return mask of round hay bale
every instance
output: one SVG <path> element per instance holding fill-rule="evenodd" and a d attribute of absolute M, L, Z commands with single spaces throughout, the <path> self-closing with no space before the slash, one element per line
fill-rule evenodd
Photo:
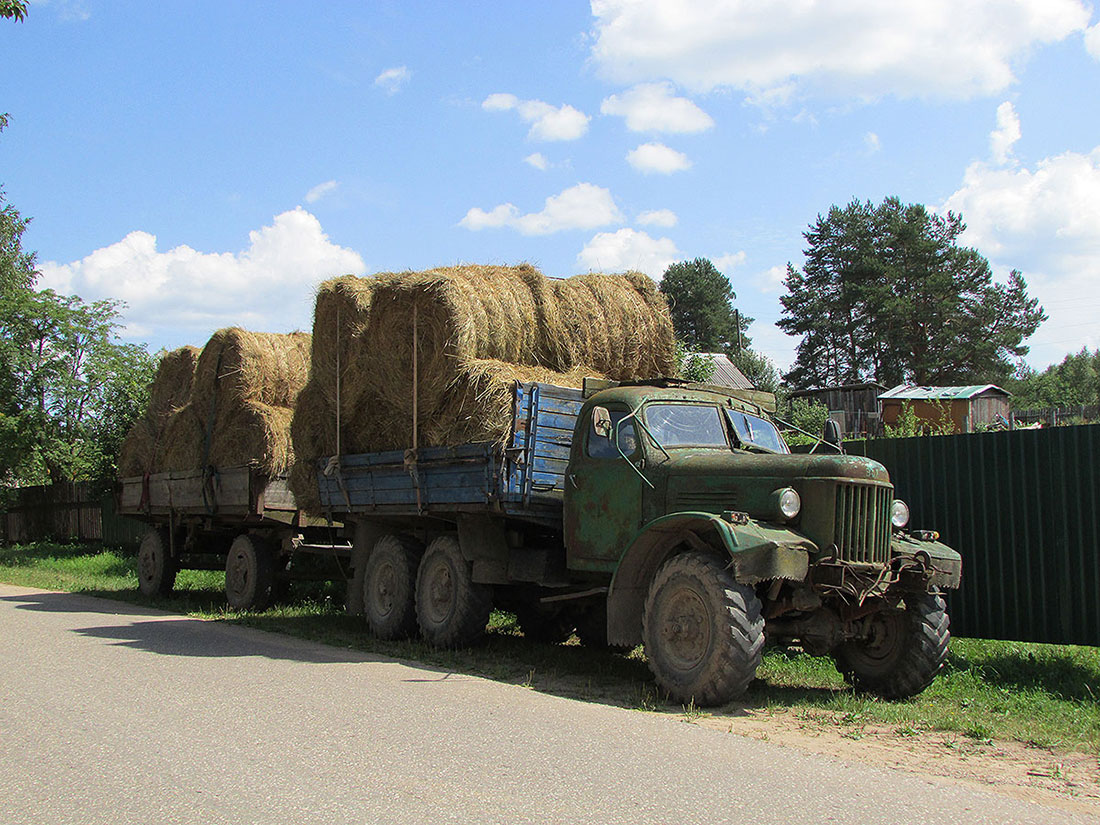
<path fill-rule="evenodd" d="M 251 465 L 270 477 L 286 474 L 293 460 L 290 430 L 293 412 L 291 408 L 246 401 L 226 406 L 216 417 L 211 442 L 208 464 L 220 466 Z"/>
<path fill-rule="evenodd" d="M 154 455 L 154 463 L 155 471 L 181 471 L 202 468 L 205 448 L 204 425 L 193 404 L 189 402 L 176 410 L 170 415 L 164 429 L 163 438 Z"/>
<path fill-rule="evenodd" d="M 196 365 L 200 351 L 198 347 L 186 346 L 162 354 L 156 374 L 149 390 L 149 400 L 143 415 L 136 420 L 120 447 L 118 471 L 120 477 L 129 477 L 157 471 L 157 452 L 165 436 L 165 429 L 173 412 L 189 401 Z"/>
<path fill-rule="evenodd" d="M 200 407 L 208 406 L 216 395 L 218 402 L 253 402 L 267 405 L 290 407 L 306 382 L 309 372 L 310 335 L 302 332 L 283 334 L 251 332 L 234 327 L 217 331 L 203 348 L 196 367 L 192 399 Z"/>

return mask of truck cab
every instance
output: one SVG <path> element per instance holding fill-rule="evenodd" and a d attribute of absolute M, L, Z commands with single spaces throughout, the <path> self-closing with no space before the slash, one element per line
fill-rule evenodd
<path fill-rule="evenodd" d="M 735 392 L 672 380 L 605 388 L 589 396 L 578 416 L 566 474 L 563 522 L 567 567 L 579 575 L 608 576 L 607 629 L 609 643 L 630 646 L 643 642 L 657 681 L 674 696 L 704 704 L 724 701 L 748 687 L 759 662 L 763 640 L 833 655 L 841 671 L 857 686 L 896 698 L 921 691 L 947 658 L 948 620 L 940 590 L 959 587 L 962 559 L 932 531 L 907 532 L 908 508 L 896 499 L 886 469 L 876 461 L 834 453 L 792 454 L 778 427 L 760 404 Z"/>

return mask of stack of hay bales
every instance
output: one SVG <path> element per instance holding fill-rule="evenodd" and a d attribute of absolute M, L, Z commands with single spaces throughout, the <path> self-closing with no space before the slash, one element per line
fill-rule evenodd
<path fill-rule="evenodd" d="M 180 471 L 204 467 L 248 464 L 271 476 L 284 474 L 293 462 L 290 427 L 296 400 L 309 374 L 310 335 L 298 332 L 287 335 L 251 332 L 230 327 L 215 333 L 195 360 L 196 349 L 190 347 L 193 367 L 185 386 L 181 380 L 172 395 L 174 403 L 168 415 L 159 417 L 152 400 L 149 409 L 161 427 L 155 451 L 141 455 L 141 463 L 130 460 L 125 444 L 120 459 L 120 474 L 124 476 L 143 472 Z M 151 392 L 151 400 L 171 389 L 177 353 L 171 353 L 163 359 Z M 134 426 L 126 441 L 141 442 L 149 426 L 144 419 Z"/>
<path fill-rule="evenodd" d="M 666 301 L 650 278 L 636 273 L 621 275 L 586 274 L 563 280 L 548 279 L 530 264 L 512 267 L 469 265 L 416 272 L 386 273 L 363 279 L 348 276 L 325 283 L 318 294 L 313 341 L 314 363 L 309 385 L 301 396 L 292 429 L 299 464 L 291 471 L 290 486 L 304 509 L 316 509 L 316 459 L 336 453 L 336 386 L 340 387 L 340 451 L 350 453 L 421 446 L 454 445 L 473 441 L 506 440 L 511 422 L 511 392 L 516 381 L 539 381 L 578 388 L 586 375 L 624 380 L 675 374 L 674 335 Z M 414 394 L 417 425 L 414 439 Z M 334 367 L 339 352 L 340 372 Z"/>
<path fill-rule="evenodd" d="M 167 443 L 166 432 L 174 413 L 189 401 L 196 367 L 200 351 L 198 347 L 186 346 L 166 353 L 162 356 L 153 382 L 150 387 L 149 401 L 144 415 L 135 422 L 121 445 L 118 465 L 119 477 L 131 477 L 155 471 L 162 460 L 164 449 Z"/>
<path fill-rule="evenodd" d="M 338 443 L 336 423 L 337 397 L 340 402 L 341 425 L 354 418 L 357 410 L 362 414 L 371 414 L 372 400 L 364 396 L 365 386 L 349 386 L 345 378 L 350 364 L 363 357 L 361 351 L 376 279 L 346 275 L 326 281 L 319 286 L 315 307 L 309 379 L 300 392 L 291 425 L 291 434 L 295 455 L 303 458 L 291 465 L 288 482 L 300 507 L 310 512 L 317 512 L 320 508 L 314 465 L 315 459 L 346 450 L 346 444 Z"/>

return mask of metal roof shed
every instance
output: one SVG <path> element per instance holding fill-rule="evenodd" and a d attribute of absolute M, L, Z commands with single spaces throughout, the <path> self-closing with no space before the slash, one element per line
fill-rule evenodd
<path fill-rule="evenodd" d="M 939 386 L 899 385 L 880 395 L 883 423 L 888 426 L 896 426 L 898 419 L 906 405 L 912 407 L 918 419 L 932 424 L 942 422 L 946 411 L 956 433 L 973 433 L 979 425 L 996 423 L 999 419 L 1008 420 L 1010 393 L 993 384 L 962 386 Z"/>

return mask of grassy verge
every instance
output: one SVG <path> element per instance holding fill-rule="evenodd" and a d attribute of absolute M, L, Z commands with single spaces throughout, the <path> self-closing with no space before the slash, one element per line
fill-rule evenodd
<path fill-rule="evenodd" d="M 887 702 L 851 692 L 828 658 L 776 650 L 767 652 L 757 680 L 741 702 L 725 710 L 792 711 L 809 722 L 841 726 L 844 735 L 858 740 L 867 725 L 887 725 L 899 736 L 917 736 L 929 731 L 948 731 L 975 741 L 1013 740 L 1042 747 L 1100 753 L 1100 648 L 954 638 L 947 668 L 931 687 L 919 696 L 904 702 Z M 206 571 L 182 571 L 173 597 L 151 600 L 138 594 L 134 558 L 123 554 L 86 547 L 41 544 L 0 548 L 0 581 L 33 587 L 81 592 L 297 636 L 331 645 L 402 658 L 518 684 L 549 693 L 647 710 L 683 713 L 684 709 L 663 700 L 656 690 L 640 649 L 621 656 L 583 648 L 575 640 L 557 647 L 524 640 L 510 613 L 494 612 L 485 644 L 464 651 L 437 651 L 417 641 L 384 642 L 368 637 L 360 620 L 342 614 L 342 593 L 328 584 L 295 589 L 293 602 L 258 613 L 227 610 L 222 591 L 224 574 Z"/>

